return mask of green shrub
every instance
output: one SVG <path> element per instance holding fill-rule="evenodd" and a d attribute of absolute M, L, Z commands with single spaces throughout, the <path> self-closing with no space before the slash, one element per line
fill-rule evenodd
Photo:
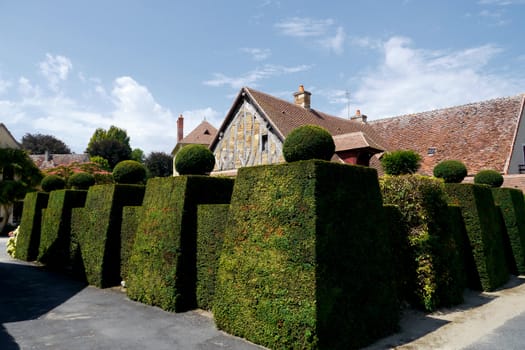
<path fill-rule="evenodd" d="M 317 160 L 310 160 L 270 166 L 247 167 L 239 169 L 232 198 L 217 276 L 213 312 L 218 328 L 273 349 L 354 349 L 365 345 L 397 329 L 398 307 L 394 284 L 389 242 L 376 171 L 370 168 L 346 165 Z"/>
<path fill-rule="evenodd" d="M 68 184 L 70 188 L 80 190 L 86 190 L 90 188 L 88 187 L 95 185 L 95 176 L 92 174 L 84 172 L 79 172 L 79 173 L 72 174 L 68 180 Z"/>
<path fill-rule="evenodd" d="M 137 229 L 141 213 L 142 206 L 124 206 L 122 214 L 121 237 L 120 236 L 121 241 L 120 258 L 121 263 L 120 270 L 121 280 L 126 282 L 127 278 L 129 269 L 129 260 L 131 255 Z"/>
<path fill-rule="evenodd" d="M 181 175 L 205 175 L 212 171 L 215 165 L 215 158 L 212 152 L 206 146 L 196 144 L 185 145 L 176 155 L 175 160 L 175 170 Z"/>
<path fill-rule="evenodd" d="M 118 163 L 113 170 L 113 178 L 117 184 L 143 184 L 146 178 L 146 169 L 143 164 L 133 160 L 126 160 Z"/>
<path fill-rule="evenodd" d="M 64 269 L 71 265 L 70 259 L 71 229 L 71 212 L 72 208 L 83 206 L 86 199 L 87 191 L 77 190 L 58 190 L 50 193 L 47 208 L 43 214 L 42 221 L 41 236 L 39 248 L 38 260 L 43 263 L 51 267 Z"/>
<path fill-rule="evenodd" d="M 395 150 L 397 151 L 387 152 L 381 157 L 380 162 L 385 174 L 393 175 L 415 174 L 420 167 L 421 163 L 421 156 L 417 152 L 410 150 Z"/>
<path fill-rule="evenodd" d="M 448 183 L 445 187 L 449 199 L 449 204 L 460 206 L 462 215 L 476 267 L 480 280 L 480 285 L 484 291 L 490 291 L 502 285 L 508 280 L 509 276 L 504 250 L 502 229 L 499 224 L 500 223 L 499 214 L 494 202 L 491 190 L 487 187 L 473 184 L 462 184 Z"/>
<path fill-rule="evenodd" d="M 131 299 L 148 304 L 158 306 L 163 309 L 177 312 L 191 309 L 196 306 L 196 250 L 197 204 L 212 204 L 229 203 L 234 181 L 230 179 L 195 175 L 149 179 L 144 199 L 141 219 L 138 225 L 129 265 L 127 283 L 127 293 Z"/>
<path fill-rule="evenodd" d="M 499 187 L 503 184 L 504 180 L 503 176 L 498 172 L 494 170 L 482 170 L 475 175 L 474 179 L 474 183 L 488 185 L 495 188 Z"/>
<path fill-rule="evenodd" d="M 207 310 L 211 310 L 215 291 L 215 283 L 219 257 L 222 250 L 222 246 L 229 208 L 229 204 L 212 204 L 208 205 L 199 205 L 197 217 L 197 259 L 196 263 L 197 269 L 197 278 L 196 291 L 197 307 Z"/>
<path fill-rule="evenodd" d="M 335 145 L 331 134 L 325 129 L 316 125 L 303 125 L 291 131 L 283 143 L 283 153 L 284 159 L 288 162 L 313 159 L 330 160 L 335 151 Z"/>
<path fill-rule="evenodd" d="M 77 240 L 88 284 L 102 288 L 120 285 L 121 279 L 120 269 L 121 263 L 120 258 L 121 240 L 120 236 L 123 206 L 141 205 L 144 196 L 145 186 L 139 185 L 110 184 L 92 186 L 88 192 L 85 207 L 81 209 L 77 215 L 78 222 L 72 226 L 73 235 Z"/>
<path fill-rule="evenodd" d="M 493 188 L 492 191 L 495 203 L 501 210 L 512 253 L 514 258 L 518 274 L 525 274 L 525 217 L 523 213 L 525 213 L 525 203 L 522 191 L 517 189 L 505 188 Z"/>
<path fill-rule="evenodd" d="M 64 189 L 66 184 L 64 179 L 56 175 L 47 175 L 42 179 L 41 184 L 42 189 L 46 192 L 50 192 L 56 190 Z"/>
<path fill-rule="evenodd" d="M 15 258 L 16 253 L 16 249 L 17 237 L 19 232 L 19 228 L 18 226 L 15 230 L 9 233 L 9 238 L 6 244 L 6 251 L 8 255 L 14 258 Z"/>
<path fill-rule="evenodd" d="M 439 307 L 457 304 L 463 301 L 462 295 L 465 283 L 461 272 L 463 268 L 455 239 L 451 234 L 449 222 L 448 207 L 443 183 L 435 179 L 416 175 L 406 175 L 402 176 L 385 176 L 380 179 L 380 185 L 383 196 L 384 204 L 395 205 L 399 208 L 401 215 L 400 225 L 406 229 L 406 241 L 408 245 L 408 254 L 414 261 L 410 266 L 413 270 L 409 271 L 408 282 L 410 295 L 404 295 L 406 299 L 423 307 L 428 311 L 432 311 Z"/>
<path fill-rule="evenodd" d="M 37 258 L 40 241 L 42 214 L 42 209 L 47 207 L 49 195 L 48 193 L 40 192 L 31 192 L 26 194 L 24 201 L 24 203 L 19 232 L 17 239 L 17 246 L 15 256 L 18 259 L 28 261 L 33 261 Z"/>
<path fill-rule="evenodd" d="M 433 174 L 435 177 L 444 179 L 445 183 L 461 183 L 467 175 L 467 169 L 465 165 L 461 161 L 455 160 L 446 160 L 439 163 L 435 166 L 433 170 Z"/>

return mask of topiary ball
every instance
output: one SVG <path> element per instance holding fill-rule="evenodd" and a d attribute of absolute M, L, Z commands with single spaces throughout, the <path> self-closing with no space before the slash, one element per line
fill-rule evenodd
<path fill-rule="evenodd" d="M 474 178 L 474 183 L 479 184 L 483 184 L 488 185 L 495 188 L 499 187 L 503 184 L 504 180 L 503 176 L 498 172 L 494 170 L 482 170 L 476 174 Z"/>
<path fill-rule="evenodd" d="M 212 152 L 205 146 L 197 144 L 185 145 L 176 155 L 175 162 L 175 170 L 181 175 L 187 175 L 191 174 L 196 175 L 204 175 L 211 172 L 215 165 L 215 158 Z"/>
<path fill-rule="evenodd" d="M 416 152 L 412 150 L 395 150 L 397 151 L 387 152 L 382 156 L 380 160 L 382 168 L 387 175 L 396 175 L 413 174 L 417 172 L 420 167 L 421 163 L 421 156 Z"/>
<path fill-rule="evenodd" d="M 42 179 L 41 184 L 42 189 L 46 192 L 50 192 L 54 190 L 64 189 L 66 184 L 64 179 L 57 175 L 47 175 Z"/>
<path fill-rule="evenodd" d="M 330 160 L 335 152 L 335 145 L 331 134 L 325 129 L 316 125 L 303 125 L 291 131 L 289 135 L 286 138 L 283 145 L 283 155 L 286 161 L 290 162 L 313 159 Z"/>
<path fill-rule="evenodd" d="M 68 183 L 71 188 L 76 189 L 87 190 L 91 185 L 92 187 L 95 183 L 95 178 L 92 174 L 84 172 L 80 172 L 74 174 L 69 178 Z"/>
<path fill-rule="evenodd" d="M 434 176 L 438 178 L 442 178 L 447 183 L 458 183 L 462 182 L 467 175 L 467 169 L 465 165 L 461 161 L 455 160 L 446 160 L 439 163 L 434 167 L 433 172 Z"/>
<path fill-rule="evenodd" d="M 126 160 L 118 163 L 113 170 L 113 173 L 112 173 L 114 181 L 118 184 L 141 184 L 145 182 L 146 176 L 146 168 L 140 163 L 136 161 L 132 160 Z"/>

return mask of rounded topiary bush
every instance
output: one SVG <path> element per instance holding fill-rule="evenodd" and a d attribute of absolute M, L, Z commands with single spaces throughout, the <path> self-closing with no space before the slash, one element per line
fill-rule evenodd
<path fill-rule="evenodd" d="M 417 152 L 410 150 L 395 150 L 397 151 L 387 152 L 382 156 L 380 161 L 383 169 L 386 174 L 391 175 L 415 174 L 420 167 L 421 161 L 421 156 Z"/>
<path fill-rule="evenodd" d="M 335 151 L 335 145 L 331 134 L 324 128 L 314 125 L 303 125 L 291 131 L 290 133 L 286 138 L 283 145 L 283 155 L 286 161 L 290 162 L 313 159 L 330 160 Z"/>
<path fill-rule="evenodd" d="M 95 178 L 92 174 L 84 172 L 80 172 L 74 174 L 69 178 L 68 183 L 71 188 L 76 189 L 80 189 L 84 190 L 95 184 Z"/>
<path fill-rule="evenodd" d="M 175 170 L 181 175 L 187 175 L 191 174 L 196 175 L 204 175 L 211 172 L 215 165 L 215 158 L 212 152 L 205 146 L 197 144 L 191 144 L 183 147 L 177 154 L 175 160 Z"/>
<path fill-rule="evenodd" d="M 483 184 L 488 185 L 495 188 L 499 187 L 503 184 L 504 180 L 503 176 L 498 172 L 494 170 L 482 170 L 476 174 L 474 178 L 474 183 L 479 184 Z"/>
<path fill-rule="evenodd" d="M 458 183 L 462 182 L 467 175 L 467 169 L 465 165 L 461 161 L 455 160 L 446 160 L 439 163 L 434 167 L 433 172 L 434 176 L 438 178 L 442 178 L 447 183 Z"/>
<path fill-rule="evenodd" d="M 50 192 L 54 190 L 64 189 L 66 184 L 65 180 L 64 179 L 57 175 L 47 175 L 42 179 L 41 184 L 42 189 L 47 192 Z"/>
<path fill-rule="evenodd" d="M 146 176 L 146 168 L 140 163 L 136 161 L 132 160 L 126 160 L 118 163 L 113 170 L 113 177 L 114 181 L 118 184 L 140 184 L 145 182 Z"/>

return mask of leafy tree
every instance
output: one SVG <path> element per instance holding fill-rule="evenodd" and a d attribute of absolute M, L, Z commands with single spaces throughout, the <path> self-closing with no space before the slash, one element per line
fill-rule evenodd
<path fill-rule="evenodd" d="M 112 170 L 115 165 L 121 161 L 131 159 L 132 153 L 129 141 L 126 131 L 115 126 L 111 126 L 107 131 L 101 128 L 96 129 L 90 140 L 86 151 L 91 157 L 98 156 L 106 159 Z"/>
<path fill-rule="evenodd" d="M 143 150 L 139 148 L 136 148 L 132 150 L 131 159 L 136 161 L 140 163 L 144 163 L 145 159 L 144 151 Z"/>
<path fill-rule="evenodd" d="M 148 170 L 149 177 L 166 177 L 171 176 L 173 172 L 172 167 L 173 169 L 173 160 L 172 156 L 166 153 L 162 152 L 152 152 L 145 158 L 144 164 Z"/>
<path fill-rule="evenodd" d="M 396 175 L 413 174 L 417 172 L 420 167 L 421 163 L 421 156 L 414 151 L 410 150 L 395 150 L 397 151 L 387 152 L 382 156 L 380 161 L 383 169 L 387 175 Z"/>
<path fill-rule="evenodd" d="M 0 205 L 4 214 L 0 223 L 0 231 L 3 230 L 12 212 L 14 202 L 23 198 L 28 191 L 38 185 L 42 179 L 42 175 L 39 170 L 24 150 L 5 148 L 0 148 L 0 170 L 2 173 L 0 179 Z"/>
<path fill-rule="evenodd" d="M 22 147 L 26 150 L 33 154 L 43 154 L 47 151 L 53 154 L 70 154 L 71 152 L 70 148 L 62 141 L 51 135 L 44 135 L 39 133 L 35 134 L 26 133 L 22 139 Z"/>

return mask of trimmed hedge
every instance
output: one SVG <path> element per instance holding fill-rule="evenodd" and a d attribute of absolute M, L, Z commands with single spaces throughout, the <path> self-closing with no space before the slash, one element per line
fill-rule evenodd
<path fill-rule="evenodd" d="M 142 206 L 124 206 L 122 214 L 121 237 L 120 260 L 121 264 L 120 269 L 121 279 L 126 282 L 129 268 L 129 260 L 131 255 L 137 229 L 138 224 L 140 220 Z"/>
<path fill-rule="evenodd" d="M 409 254 L 414 261 L 408 282 L 410 295 L 404 295 L 405 298 L 428 311 L 432 311 L 439 307 L 460 304 L 463 300 L 463 291 L 466 285 L 461 272 L 463 268 L 455 239 L 451 234 L 446 197 L 442 181 L 428 177 L 416 175 L 406 175 L 402 176 L 385 176 L 380 179 L 380 185 L 383 196 L 384 203 L 398 206 L 401 214 L 399 225 L 404 228 L 409 249 Z"/>
<path fill-rule="evenodd" d="M 461 183 L 468 173 L 466 166 L 461 161 L 455 160 L 444 160 L 436 165 L 433 170 L 433 174 L 435 177 L 444 179 L 445 183 Z"/>
<path fill-rule="evenodd" d="M 416 152 L 412 150 L 395 150 L 397 151 L 387 152 L 381 157 L 380 162 L 383 169 L 386 174 L 391 175 L 398 175 L 413 174 L 417 172 L 421 165 L 421 156 Z"/>
<path fill-rule="evenodd" d="M 233 186 L 233 180 L 199 175 L 190 175 L 164 178 L 153 178 L 148 181 L 143 207 L 143 215 L 138 225 L 129 266 L 127 285 L 127 293 L 130 298 L 147 304 L 158 306 L 166 310 L 179 312 L 194 308 L 196 304 L 196 250 L 197 204 L 212 204 L 229 203 Z"/>
<path fill-rule="evenodd" d="M 399 310 L 394 284 L 389 242 L 376 171 L 370 168 L 346 165 L 317 160 L 310 160 L 270 166 L 247 167 L 239 169 L 235 184 L 217 277 L 213 309 L 215 321 L 220 329 L 273 349 L 353 349 L 361 347 L 397 329 Z"/>
<path fill-rule="evenodd" d="M 285 160 L 290 162 L 313 159 L 330 160 L 335 152 L 335 144 L 332 135 L 325 129 L 317 125 L 302 125 L 291 131 L 284 141 L 282 153 Z"/>
<path fill-rule="evenodd" d="M 500 207 L 513 255 L 516 264 L 517 272 L 520 274 L 525 274 L 525 203 L 522 191 L 517 189 L 505 188 L 493 188 L 492 192 L 496 205 Z"/>
<path fill-rule="evenodd" d="M 68 180 L 68 184 L 72 189 L 85 190 L 89 189 L 89 187 L 95 185 L 96 181 L 95 182 L 95 177 L 93 174 L 85 172 L 80 172 L 74 174 L 70 176 Z"/>
<path fill-rule="evenodd" d="M 145 186 L 139 185 L 111 184 L 107 185 L 96 185 L 89 188 L 85 206 L 74 219 L 81 221 L 73 225 L 74 235 L 78 242 L 88 284 L 102 288 L 120 285 L 121 280 L 120 273 L 120 261 L 122 212 L 124 206 L 141 205 L 144 196 Z"/>
<path fill-rule="evenodd" d="M 42 218 L 42 209 L 47 207 L 49 193 L 41 192 L 31 192 L 26 194 L 24 201 L 19 233 L 17 237 L 17 244 L 15 256 L 18 259 L 28 261 L 33 261 L 37 259 L 40 241 Z"/>
<path fill-rule="evenodd" d="M 204 175 L 211 172 L 215 165 L 215 158 L 213 154 L 206 146 L 199 144 L 190 144 L 185 146 L 177 153 L 174 161 L 176 171 L 181 175 Z"/>
<path fill-rule="evenodd" d="M 114 167 L 112 175 L 116 184 L 143 184 L 146 178 L 146 169 L 144 165 L 136 161 L 132 160 L 125 160 L 120 162 Z"/>
<path fill-rule="evenodd" d="M 43 263 L 51 267 L 60 268 L 64 268 L 71 265 L 69 260 L 70 256 L 71 232 L 71 212 L 72 208 L 84 206 L 87 194 L 87 191 L 81 190 L 57 190 L 50 193 L 47 207 L 43 214 L 41 236 L 39 248 L 38 260 Z"/>
<path fill-rule="evenodd" d="M 44 191 L 49 192 L 56 190 L 64 189 L 66 185 L 66 184 L 65 180 L 61 177 L 57 175 L 48 175 L 43 178 L 41 182 L 41 186 Z"/>
<path fill-rule="evenodd" d="M 499 287 L 508 281 L 509 275 L 504 251 L 503 236 L 502 229 L 499 224 L 500 220 L 498 211 L 494 203 L 491 189 L 485 186 L 472 184 L 466 184 L 446 183 L 445 188 L 448 195 L 450 204 L 460 206 L 464 222 L 470 245 L 480 279 L 482 290 L 487 291 L 491 291 Z"/>
<path fill-rule="evenodd" d="M 503 176 L 497 171 L 488 169 L 486 170 L 482 170 L 477 173 L 474 177 L 474 183 L 477 184 L 483 184 L 487 185 L 491 187 L 497 188 L 501 187 L 504 181 L 504 180 Z"/>
<path fill-rule="evenodd" d="M 210 205 L 199 205 L 197 211 L 197 258 L 196 262 L 197 270 L 196 296 L 197 302 L 197 307 L 207 310 L 211 310 L 215 291 L 215 283 L 218 264 L 224 238 L 224 234 L 228 216 L 229 204 L 214 204 Z"/>

